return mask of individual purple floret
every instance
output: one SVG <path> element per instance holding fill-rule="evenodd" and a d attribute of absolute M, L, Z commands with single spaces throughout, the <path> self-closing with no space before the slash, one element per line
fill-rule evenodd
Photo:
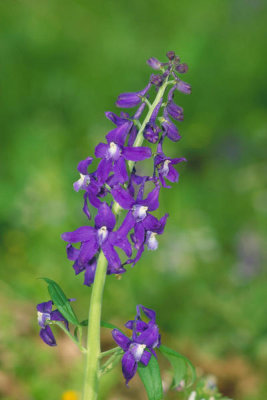
<path fill-rule="evenodd" d="M 95 151 L 95 157 L 102 158 L 97 169 L 97 176 L 100 183 L 105 183 L 111 171 L 115 174 L 118 183 L 125 183 L 128 179 L 128 175 L 126 165 L 126 161 L 141 161 L 151 157 L 151 149 L 147 147 L 138 147 L 124 146 L 125 141 L 129 130 L 128 124 L 123 124 L 108 133 L 106 137 L 108 144 L 101 143 L 96 146 Z"/>
<path fill-rule="evenodd" d="M 53 302 L 50 300 L 51 301 L 41 303 L 37 305 L 36 310 L 37 308 L 38 323 L 41 328 L 40 331 L 40 336 L 43 341 L 50 346 L 56 346 L 56 341 L 51 329 L 49 325 L 47 325 L 47 322 L 52 321 L 57 321 L 64 322 L 65 325 L 68 330 L 68 324 L 67 320 L 63 317 L 61 313 L 57 310 L 52 311 Z"/>
<path fill-rule="evenodd" d="M 151 58 L 147 60 L 147 64 L 152 68 L 156 70 L 159 70 L 161 68 L 162 64 L 160 61 L 153 57 L 151 57 Z"/>
<path fill-rule="evenodd" d="M 151 83 L 149 81 L 149 83 L 142 91 L 134 92 L 123 93 L 119 95 L 117 100 L 116 103 L 117 107 L 126 108 L 131 108 L 136 106 L 142 101 L 142 97 L 144 97 L 150 88 L 151 87 Z"/>
<path fill-rule="evenodd" d="M 145 199 L 137 198 L 137 200 L 132 196 L 128 190 L 121 188 L 117 188 L 112 190 L 111 192 L 116 202 L 124 209 L 129 210 L 126 218 L 127 220 L 127 224 L 130 231 L 134 226 L 135 243 L 135 247 L 139 248 L 144 241 L 145 231 L 157 229 L 159 225 L 157 218 L 150 214 L 149 211 L 155 211 L 159 206 L 158 200 L 160 188 L 157 186 L 151 191 Z"/>
<path fill-rule="evenodd" d="M 74 249 L 75 257 L 70 259 L 75 259 L 76 263 L 75 270 L 86 269 L 86 265 L 90 262 L 100 249 L 102 249 L 106 258 L 109 263 L 111 268 L 120 271 L 121 263 L 120 259 L 114 248 L 114 246 L 120 247 L 129 258 L 131 256 L 132 250 L 130 242 L 128 240 L 127 235 L 129 231 L 129 224 L 123 222 L 121 226 L 117 231 L 113 231 L 116 223 L 116 219 L 107 203 L 101 203 L 95 218 L 95 227 L 83 226 L 72 232 L 67 232 L 62 234 L 62 239 L 70 244 L 82 242 L 78 253 Z"/>
<path fill-rule="evenodd" d="M 147 366 L 151 358 L 152 354 L 156 357 L 154 349 L 160 347 L 161 340 L 158 327 L 155 322 L 155 317 L 156 315 L 154 311 L 138 304 L 137 309 L 137 314 L 134 320 L 128 321 L 125 325 L 128 329 L 132 330 L 132 337 L 129 338 L 117 329 L 112 330 L 112 334 L 113 338 L 117 344 L 121 347 L 124 352 L 122 359 L 122 371 L 126 381 L 126 386 L 133 377 L 137 371 L 138 363 L 140 362 L 145 366 Z M 141 319 L 141 309 L 149 320 L 147 323 Z"/>
<path fill-rule="evenodd" d="M 178 90 L 183 93 L 186 94 L 191 94 L 191 85 L 187 83 L 180 80 L 179 79 L 176 85 L 177 90 Z"/>
<path fill-rule="evenodd" d="M 147 246 L 148 250 L 157 250 L 158 246 L 157 235 L 159 235 L 163 234 L 166 223 L 168 216 L 168 214 L 166 214 L 157 222 L 157 226 L 154 225 L 150 230 L 145 230 L 144 232 L 144 236 L 143 243 L 140 243 L 140 241 L 139 237 L 134 234 L 136 233 L 132 233 L 131 238 L 137 249 L 137 251 L 136 256 L 132 259 L 128 259 L 125 264 L 132 264 L 132 268 L 140 259 L 145 249 L 145 245 Z"/>
<path fill-rule="evenodd" d="M 175 142 L 182 138 L 181 137 L 179 133 L 178 129 L 174 123 L 171 120 L 168 115 L 168 113 L 167 109 L 164 109 L 163 116 L 161 124 L 164 132 L 170 140 L 174 141 Z"/>

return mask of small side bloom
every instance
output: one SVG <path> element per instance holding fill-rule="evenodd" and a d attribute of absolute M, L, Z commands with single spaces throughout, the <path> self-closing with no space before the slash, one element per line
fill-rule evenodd
<path fill-rule="evenodd" d="M 125 325 L 127 328 L 132 330 L 132 337 L 130 338 L 125 335 L 117 329 L 112 330 L 112 334 L 113 338 L 117 344 L 121 347 L 124 352 L 122 359 L 122 371 L 127 384 L 134 376 L 137 370 L 138 364 L 140 362 L 145 366 L 147 366 L 150 360 L 152 355 L 156 357 L 154 349 L 160 346 L 161 341 L 158 327 L 155 322 L 155 312 L 141 305 L 137 306 L 137 314 L 134 320 L 128 321 Z M 148 323 L 142 321 L 140 313 L 141 309 L 149 319 Z"/>
<path fill-rule="evenodd" d="M 56 310 L 52 311 L 53 302 L 50 300 L 51 301 L 41 303 L 36 306 L 37 312 L 38 323 L 41 329 L 40 330 L 40 336 L 43 341 L 50 346 L 56 346 L 56 341 L 50 326 L 48 325 L 49 321 L 59 321 L 64 323 L 67 329 L 68 329 L 68 323 L 67 321 L 58 310 Z"/>

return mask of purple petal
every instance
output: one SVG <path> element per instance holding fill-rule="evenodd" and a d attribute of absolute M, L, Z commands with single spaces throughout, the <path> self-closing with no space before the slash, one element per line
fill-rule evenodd
<path fill-rule="evenodd" d="M 146 147 L 124 147 L 122 153 L 126 160 L 135 161 L 139 161 L 144 160 L 151 157 L 152 156 L 152 152 L 150 148 Z"/>
<path fill-rule="evenodd" d="M 147 64 L 152 68 L 156 70 L 159 70 L 160 69 L 162 64 L 161 63 L 160 61 L 153 57 L 152 57 L 147 60 Z"/>
<path fill-rule="evenodd" d="M 101 185 L 105 183 L 108 177 L 110 172 L 113 170 L 112 165 L 112 159 L 102 159 L 99 164 L 97 170 L 97 175 L 99 182 Z"/>
<path fill-rule="evenodd" d="M 173 165 L 169 165 L 169 171 L 166 177 L 168 180 L 174 183 L 174 182 L 178 182 L 179 176 L 178 172 L 176 171 L 174 167 L 171 166 Z"/>
<path fill-rule="evenodd" d="M 95 156 L 98 158 L 105 158 L 107 154 L 109 148 L 108 144 L 100 143 L 96 146 L 95 151 Z"/>
<path fill-rule="evenodd" d="M 137 127 L 134 125 L 133 125 L 130 131 L 128 143 L 128 146 L 133 146 L 134 143 L 138 132 Z"/>
<path fill-rule="evenodd" d="M 105 112 L 106 117 L 110 120 L 117 126 L 123 125 L 124 123 L 128 121 L 126 118 L 123 118 L 116 115 L 115 113 L 111 112 Z"/>
<path fill-rule="evenodd" d="M 134 243 L 136 248 L 139 249 L 140 247 L 144 242 L 145 230 L 143 225 L 142 222 L 138 222 L 140 223 L 136 223 L 134 229 Z"/>
<path fill-rule="evenodd" d="M 106 226 L 109 231 L 112 231 L 116 223 L 116 217 L 115 217 L 107 203 L 103 202 L 100 206 L 98 210 L 98 212 L 95 218 L 95 223 L 96 229 L 100 229 L 101 227 Z"/>
<path fill-rule="evenodd" d="M 125 335 L 117 329 L 113 329 L 112 332 L 112 334 L 113 338 L 118 345 L 119 346 L 126 352 L 128 349 L 131 343 L 131 340 Z"/>
<path fill-rule="evenodd" d="M 117 253 L 110 242 L 108 237 L 108 239 L 102 244 L 102 248 L 103 252 L 111 267 L 115 269 L 115 270 L 119 270 L 121 266 L 121 262 L 119 257 Z"/>
<path fill-rule="evenodd" d="M 89 286 L 89 288 L 94 281 L 95 273 L 97 265 L 96 259 L 94 257 L 93 259 L 86 267 L 84 277 L 84 285 Z"/>
<path fill-rule="evenodd" d="M 186 94 L 191 94 L 191 86 L 187 83 L 182 81 L 178 81 L 178 83 L 176 85 L 177 90 L 178 90 L 183 93 Z"/>
<path fill-rule="evenodd" d="M 73 261 L 77 260 L 77 259 L 79 255 L 80 251 L 81 250 L 77 249 L 70 244 L 68 244 L 66 248 L 67 252 L 67 257 L 68 259 Z"/>
<path fill-rule="evenodd" d="M 143 321 L 139 320 L 129 320 L 124 326 L 127 328 L 132 330 L 135 329 L 135 331 L 139 333 L 144 331 L 148 326 L 148 324 Z"/>
<path fill-rule="evenodd" d="M 128 180 L 128 176 L 125 159 L 121 156 L 120 156 L 118 160 L 114 162 L 114 174 L 117 179 L 118 182 L 123 184 L 125 182 Z"/>
<path fill-rule="evenodd" d="M 140 360 L 143 365 L 147 366 L 151 358 L 151 353 L 149 351 L 145 350 L 144 351 Z"/>
<path fill-rule="evenodd" d="M 167 120 L 165 120 L 162 124 L 162 126 L 167 135 L 169 139 L 175 142 L 182 138 L 181 137 L 177 128 L 169 119 Z"/>
<path fill-rule="evenodd" d="M 142 222 L 144 226 L 147 231 L 155 231 L 160 227 L 160 223 L 158 219 L 150 214 L 147 214 L 147 216 Z"/>
<path fill-rule="evenodd" d="M 153 211 L 157 209 L 158 209 L 159 205 L 159 199 L 158 201 L 160 189 L 159 187 L 155 187 L 148 195 L 147 198 L 142 201 L 142 205 L 147 206 L 149 211 Z"/>
<path fill-rule="evenodd" d="M 136 255 L 134 259 L 130 259 L 124 264 L 132 264 L 132 267 L 134 267 L 137 262 L 138 262 L 141 257 L 143 252 L 144 252 L 144 245 L 142 244 L 138 250 Z"/>
<path fill-rule="evenodd" d="M 140 316 L 140 309 L 142 309 L 144 313 L 151 321 L 155 323 L 156 315 L 155 311 L 146 307 L 142 305 L 138 305 L 137 308 L 137 312 Z"/>
<path fill-rule="evenodd" d="M 99 246 L 97 240 L 96 234 L 88 241 L 83 242 L 81 246 L 79 256 L 77 262 L 78 260 L 78 263 L 83 265 L 84 264 L 91 260 L 95 255 L 99 249 Z"/>
<path fill-rule="evenodd" d="M 84 264 L 78 262 L 80 261 L 76 260 L 72 267 L 73 267 L 74 271 L 75 271 L 75 275 L 77 275 L 81 273 L 81 272 L 85 270 L 87 264 L 86 263 Z"/>
<path fill-rule="evenodd" d="M 84 202 L 83 207 L 82 209 L 85 214 L 89 220 L 90 218 L 91 220 L 91 215 L 89 209 L 87 201 L 88 197 L 89 197 L 87 191 L 84 195 Z"/>
<path fill-rule="evenodd" d="M 145 344 L 147 346 L 152 348 L 157 347 L 157 346 L 159 342 L 159 331 L 157 325 L 153 324 L 149 327 L 137 337 L 136 342 L 141 344 Z"/>
<path fill-rule="evenodd" d="M 138 120 L 141 116 L 146 106 L 146 103 L 145 102 L 141 104 L 135 113 L 133 117 L 133 120 Z"/>
<path fill-rule="evenodd" d="M 116 105 L 119 107 L 125 108 L 129 108 L 137 106 L 141 101 L 141 97 L 143 97 L 151 87 L 151 86 L 150 82 L 142 91 L 136 92 L 132 92 L 124 93 L 119 95 L 117 101 L 116 100 Z"/>
<path fill-rule="evenodd" d="M 166 223 L 167 219 L 169 215 L 167 212 L 160 220 L 159 223 L 159 228 L 158 228 L 154 231 L 158 234 L 162 234 L 164 231 L 164 230 Z"/>
<path fill-rule="evenodd" d="M 132 379 L 135 374 L 137 370 L 137 366 L 138 364 L 135 360 L 134 356 L 133 355 L 130 351 L 127 351 L 122 358 L 122 370 L 124 377 L 126 381 L 126 386 L 131 379 Z"/>
<path fill-rule="evenodd" d="M 131 108 L 136 106 L 141 102 L 141 98 L 137 93 L 131 92 L 127 92 L 129 93 L 123 93 L 119 95 L 117 99 L 116 104 L 117 107 L 126 108 Z"/>
<path fill-rule="evenodd" d="M 50 346 L 56 346 L 56 341 L 51 329 L 48 325 L 44 327 L 46 328 L 41 329 L 40 332 L 40 336 L 43 341 Z"/>
<path fill-rule="evenodd" d="M 90 240 L 95 234 L 95 229 L 92 227 L 87 226 L 83 226 L 72 232 L 67 232 L 62 234 L 61 237 L 64 241 L 66 241 L 70 243 L 76 243 Z"/>
<path fill-rule="evenodd" d="M 37 311 L 41 312 L 42 313 L 49 313 L 49 315 L 52 309 L 52 304 L 53 304 L 51 300 L 46 302 L 41 303 L 36 306 Z"/>
<path fill-rule="evenodd" d="M 123 146 L 125 142 L 127 135 L 132 125 L 132 122 L 130 121 L 127 122 L 119 126 L 113 130 L 109 132 L 106 136 L 108 143 L 114 142 L 114 143 L 120 145 L 118 146 Z"/>
<path fill-rule="evenodd" d="M 185 120 L 184 119 L 183 110 L 183 108 L 177 105 L 173 102 L 171 102 L 167 104 L 167 110 L 169 115 L 176 120 L 181 121 Z"/>
<path fill-rule="evenodd" d="M 116 232 L 111 232 L 109 236 L 110 243 L 114 246 L 116 246 L 122 249 L 129 258 L 132 254 L 132 247 L 127 237 L 125 237 L 119 234 L 117 230 Z"/>
<path fill-rule="evenodd" d="M 121 188 L 111 190 L 111 193 L 115 201 L 124 209 L 131 209 L 135 201 L 133 197 L 130 195 L 129 191 L 126 190 L 120 187 Z"/>
<path fill-rule="evenodd" d="M 80 161 L 77 167 L 78 170 L 81 174 L 86 175 L 88 174 L 88 166 L 92 163 L 93 159 L 92 157 L 88 157 L 84 160 Z"/>
<path fill-rule="evenodd" d="M 134 226 L 135 222 L 135 220 L 131 212 L 128 212 L 119 229 L 116 231 L 117 237 L 127 237 L 127 236 L 130 231 Z"/>
<path fill-rule="evenodd" d="M 51 321 L 59 321 L 64 322 L 67 328 L 68 328 L 68 323 L 67 321 L 59 311 L 60 310 L 55 310 L 51 312 Z"/>
<path fill-rule="evenodd" d="M 98 188 L 96 191 L 93 187 L 93 185 L 91 185 L 89 189 L 88 187 L 87 197 L 92 205 L 96 208 L 99 208 L 101 204 L 101 202 L 97 196 L 98 192 Z M 88 216 L 84 209 L 83 210 L 86 214 Z M 88 211 L 88 212 L 90 216 L 89 209 Z M 85 204 L 84 205 L 85 207 Z"/>

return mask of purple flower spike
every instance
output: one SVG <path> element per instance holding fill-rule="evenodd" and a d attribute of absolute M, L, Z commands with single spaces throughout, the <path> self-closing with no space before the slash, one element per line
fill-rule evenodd
<path fill-rule="evenodd" d="M 161 68 L 162 64 L 160 61 L 153 57 L 151 57 L 151 58 L 147 60 L 147 64 L 152 68 L 156 70 L 159 70 Z"/>
<path fill-rule="evenodd" d="M 117 107 L 126 108 L 131 108 L 136 106 L 142 101 L 142 97 L 144 97 L 146 93 L 147 93 L 151 86 L 151 83 L 150 83 L 141 91 L 135 92 L 131 92 L 120 94 L 116 102 Z"/>
<path fill-rule="evenodd" d="M 155 355 L 154 349 L 159 347 L 161 342 L 158 327 L 155 322 L 155 312 L 141 305 L 137 307 L 137 314 L 134 320 L 128 321 L 125 325 L 127 328 L 132 330 L 132 337 L 129 338 L 117 329 L 112 330 L 112 334 L 113 338 L 117 344 L 121 347 L 124 352 L 122 359 L 122 370 L 127 386 L 129 381 L 133 378 L 137 370 L 138 364 L 140 361 L 145 367 L 149 364 L 152 354 Z M 148 323 L 142 321 L 140 314 L 140 309 L 142 309 L 145 314 L 149 319 Z"/>
<path fill-rule="evenodd" d="M 191 86 L 187 83 L 180 80 L 179 80 L 176 85 L 177 90 L 178 90 L 183 93 L 186 94 L 191 94 Z"/>

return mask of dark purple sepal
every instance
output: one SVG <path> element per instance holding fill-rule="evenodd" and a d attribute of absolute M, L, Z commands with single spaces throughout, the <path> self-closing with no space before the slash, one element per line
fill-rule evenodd
<path fill-rule="evenodd" d="M 149 83 L 142 91 L 134 92 L 129 92 L 120 94 L 117 99 L 116 104 L 118 107 L 127 108 L 131 108 L 136 106 L 141 102 L 142 98 L 147 92 L 150 88 L 151 87 L 151 83 Z"/>
<path fill-rule="evenodd" d="M 56 341 L 51 329 L 50 326 L 46 325 L 45 328 L 42 328 L 39 333 L 41 338 L 44 342 L 45 343 L 50 346 L 57 346 Z"/>

